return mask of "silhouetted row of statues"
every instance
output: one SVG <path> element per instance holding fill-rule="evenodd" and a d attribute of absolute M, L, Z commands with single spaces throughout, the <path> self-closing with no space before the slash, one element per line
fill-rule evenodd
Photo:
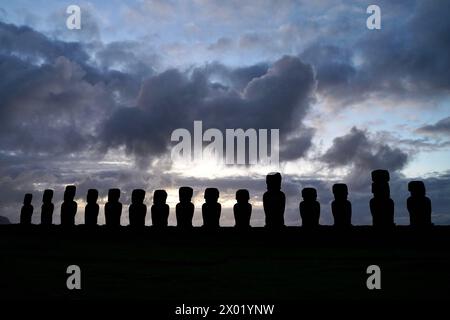
<path fill-rule="evenodd" d="M 372 174 L 372 189 L 373 197 L 370 201 L 370 210 L 372 215 L 374 227 L 394 227 L 394 201 L 390 198 L 389 175 L 388 170 L 374 170 Z M 286 198 L 281 189 L 282 178 L 280 173 L 271 173 L 266 176 L 267 191 L 263 194 L 263 203 L 266 227 L 275 229 L 285 226 L 284 217 Z M 410 225 L 416 227 L 424 227 L 431 226 L 431 201 L 426 195 L 425 184 L 421 181 L 410 181 L 407 187 L 411 195 L 407 200 L 407 206 L 410 216 Z M 331 204 L 334 226 L 343 228 L 351 227 L 352 209 L 351 203 L 348 199 L 348 189 L 346 184 L 333 184 L 332 191 L 335 197 Z M 303 228 L 313 228 L 319 226 L 320 211 L 320 204 L 317 200 L 317 191 L 313 188 L 304 188 L 301 193 L 303 199 L 300 203 L 299 208 Z M 204 194 L 205 202 L 202 206 L 203 227 L 208 228 L 218 228 L 221 214 L 221 205 L 218 201 L 219 197 L 219 190 L 215 188 L 206 188 Z M 184 228 L 191 228 L 195 208 L 192 202 L 193 189 L 187 186 L 179 188 L 179 202 L 176 206 L 176 213 L 177 227 Z M 250 220 L 253 206 L 249 203 L 250 196 L 248 190 L 241 189 L 236 192 L 236 203 L 233 208 L 236 228 L 250 228 Z M 132 193 L 129 209 L 129 224 L 133 227 L 144 227 L 148 208 L 144 202 L 146 192 L 141 189 L 134 189 Z M 155 190 L 153 197 L 153 204 L 151 208 L 151 218 L 153 227 L 168 227 L 169 207 L 166 203 L 167 195 L 166 190 Z M 104 208 L 106 226 L 119 227 L 122 213 L 122 205 L 119 201 L 120 197 L 120 189 L 110 189 L 108 193 L 108 200 Z M 75 226 L 75 218 L 77 211 L 77 204 L 74 200 L 76 192 L 76 186 L 70 185 L 65 188 L 63 204 L 61 206 L 61 226 Z M 97 225 L 99 211 L 98 198 L 98 190 L 89 188 L 87 195 L 87 203 L 85 209 L 85 225 L 92 226 Z M 41 225 L 52 225 L 54 206 L 52 202 L 53 190 L 48 189 L 43 192 L 41 211 Z M 25 225 L 30 224 L 33 212 L 32 194 L 25 194 L 19 222 Z"/>

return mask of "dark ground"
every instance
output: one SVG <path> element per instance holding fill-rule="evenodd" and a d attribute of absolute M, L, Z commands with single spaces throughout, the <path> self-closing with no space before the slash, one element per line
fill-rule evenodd
<path fill-rule="evenodd" d="M 18 225 L 0 226 L 0 297 L 1 301 L 20 299 L 46 300 L 136 299 L 179 302 L 232 301 L 262 301 L 271 302 L 342 299 L 354 301 L 393 300 L 450 300 L 450 226 L 435 227 L 427 231 L 412 230 L 407 227 L 399 227 L 390 231 L 377 231 L 369 227 L 356 227 L 346 232 L 337 232 L 331 226 L 308 232 L 297 227 L 289 227 L 281 232 L 270 232 L 261 228 L 254 228 L 248 232 L 238 232 L 232 228 L 224 228 L 214 233 L 198 229 L 183 233 L 173 228 L 163 231 L 147 228 L 140 232 L 133 232 L 125 227 L 117 231 L 105 230 L 102 226 L 95 230 L 86 230 L 83 225 L 70 230 L 63 230 L 58 226 L 45 229 L 38 226 L 23 228 Z M 82 290 L 69 291 L 66 287 L 66 267 L 74 264 L 80 266 L 82 274 Z M 366 268 L 373 263 L 381 267 L 381 290 L 368 290 L 366 286 Z"/>

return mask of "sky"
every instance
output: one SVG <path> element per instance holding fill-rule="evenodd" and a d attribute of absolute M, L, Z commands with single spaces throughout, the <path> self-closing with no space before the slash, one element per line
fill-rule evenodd
<path fill-rule="evenodd" d="M 132 189 L 141 188 L 147 190 L 146 203 L 150 207 L 154 189 L 166 189 L 171 210 L 169 222 L 175 225 L 174 208 L 178 200 L 178 187 L 186 185 L 194 188 L 195 225 L 202 225 L 200 210 L 205 187 L 218 187 L 223 208 L 221 225 L 234 225 L 232 210 L 237 189 L 249 189 L 253 206 L 252 225 L 263 226 L 262 196 L 266 189 L 265 174 L 277 170 L 283 174 L 282 188 L 287 198 L 285 220 L 287 225 L 300 225 L 299 206 L 301 188 L 316 187 L 321 205 L 321 224 L 333 224 L 330 206 L 332 200 L 331 185 L 341 182 L 348 183 L 354 224 L 370 224 L 370 170 L 385 168 L 391 171 L 391 195 L 395 202 L 397 224 L 409 224 L 406 207 L 407 183 L 412 180 L 423 180 L 433 204 L 433 221 L 438 224 L 450 224 L 450 25 L 448 1 L 376 1 L 236 0 L 50 1 L 0 1 L 0 215 L 17 224 L 24 193 L 33 193 L 34 222 L 38 224 L 43 189 L 54 189 L 55 223 L 59 223 L 59 210 L 65 184 L 77 185 L 78 223 L 83 223 L 86 192 L 91 187 L 100 191 L 99 204 L 105 204 L 108 188 L 121 188 L 123 205 L 122 224 L 128 224 L 128 206 Z M 206 155 L 201 162 L 183 163 L 171 160 L 171 133 L 178 128 L 192 129 L 195 120 L 202 121 L 204 129 L 280 129 L 280 165 L 220 165 Z M 366 8 L 373 3 L 381 8 L 381 30 L 368 30 Z M 81 30 L 68 30 L 66 7 L 77 4 L 81 10 Z M 98 220 L 104 221 L 102 208 Z"/>

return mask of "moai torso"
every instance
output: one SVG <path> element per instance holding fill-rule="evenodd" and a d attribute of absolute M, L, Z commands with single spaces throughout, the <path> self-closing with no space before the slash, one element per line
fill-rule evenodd
<path fill-rule="evenodd" d="M 137 227 L 145 227 L 145 220 L 147 211 L 147 207 L 144 203 L 145 195 L 145 191 L 141 189 L 135 189 L 132 193 L 132 202 L 129 208 L 129 220 L 130 226 Z"/>
<path fill-rule="evenodd" d="M 374 170 L 371 174 L 373 183 L 372 184 L 372 192 L 374 196 L 370 201 L 370 210 L 372 215 L 373 221 L 373 226 L 376 227 L 388 228 L 394 226 L 394 203 L 390 196 L 390 191 L 389 182 L 390 176 L 388 170 Z"/>
<path fill-rule="evenodd" d="M 192 222 L 195 208 L 193 203 L 191 201 L 193 194 L 193 188 L 184 186 L 179 188 L 179 202 L 176 206 L 176 211 L 177 227 L 182 228 L 192 228 Z"/>
<path fill-rule="evenodd" d="M 319 226 L 320 212 L 320 205 L 318 201 L 316 201 L 317 197 L 317 191 L 313 188 L 304 188 L 302 191 L 302 196 L 304 200 L 300 204 L 299 209 L 303 227 L 315 227 Z"/>
<path fill-rule="evenodd" d="M 235 221 L 235 226 L 238 228 L 246 228 L 250 227 L 250 219 L 252 210 L 252 206 L 249 202 L 250 196 L 248 190 L 244 189 L 241 189 L 236 191 L 236 198 L 237 202 L 234 206 L 233 209 Z"/>
<path fill-rule="evenodd" d="M 23 225 L 30 225 L 32 220 L 33 209 L 34 209 L 32 205 L 31 206 L 32 198 L 32 194 L 25 194 L 22 208 L 21 209 L 20 220 L 20 224 Z"/>
<path fill-rule="evenodd" d="M 89 189 L 87 195 L 87 204 L 85 207 L 85 225 L 91 226 L 95 226 L 97 225 L 99 210 L 99 206 L 97 203 L 98 195 L 98 191 L 95 189 Z"/>
<path fill-rule="evenodd" d="M 351 225 L 351 219 L 352 211 L 351 202 L 345 199 L 343 200 L 334 200 L 332 203 L 332 212 L 334 220 L 334 225 L 338 227 L 352 226 Z"/>
<path fill-rule="evenodd" d="M 336 183 L 338 184 L 334 184 L 332 189 L 335 199 L 331 204 L 333 219 L 334 217 L 334 226 L 339 227 L 347 227 L 351 226 L 351 219 L 352 211 L 351 202 L 347 199 L 348 195 L 348 188 L 346 184 L 340 183 Z"/>
<path fill-rule="evenodd" d="M 108 192 L 108 201 L 105 205 L 105 215 L 106 225 L 109 227 L 118 227 L 122 224 L 121 223 L 122 203 L 119 202 L 120 196 L 120 190 L 118 189 L 110 189 Z"/>
<path fill-rule="evenodd" d="M 195 208 L 193 203 L 191 202 L 181 202 L 176 205 L 176 210 L 177 226 L 180 227 L 184 228 L 188 228 L 192 227 L 192 222 Z"/>
<path fill-rule="evenodd" d="M 167 227 L 168 225 L 169 210 L 170 210 L 169 206 L 166 204 L 167 194 L 165 190 L 155 190 L 154 195 L 153 201 L 154 203 L 151 208 L 151 212 L 152 224 L 155 227 Z"/>
<path fill-rule="evenodd" d="M 284 227 L 284 221 L 285 201 L 286 203 L 285 194 L 281 190 L 281 182 L 282 178 L 280 173 L 271 173 L 266 176 L 266 182 L 267 190 L 263 196 L 263 204 L 265 215 L 266 227 L 271 228 L 277 228 Z"/>
<path fill-rule="evenodd" d="M 427 227 L 432 225 L 431 218 L 432 209 L 431 205 L 431 201 L 426 195 L 426 191 L 424 183 L 421 181 L 412 181 L 408 183 L 408 189 L 412 195 L 407 199 L 407 208 L 409 212 L 410 218 L 410 225 L 414 227 Z"/>
<path fill-rule="evenodd" d="M 53 190 L 47 189 L 44 191 L 43 198 L 43 203 L 41 207 L 41 225 L 52 225 L 52 220 L 54 208 L 52 201 L 53 194 Z"/>
<path fill-rule="evenodd" d="M 221 204 L 218 203 L 219 193 L 218 189 L 214 188 L 206 188 L 204 196 L 205 202 L 202 206 L 203 226 L 207 228 L 218 228 L 220 225 L 221 208 Z"/>
<path fill-rule="evenodd" d="M 75 217 L 77 210 L 77 204 L 74 200 L 75 195 L 76 191 L 76 187 L 74 186 L 66 186 L 66 188 L 64 194 L 64 200 L 61 206 L 61 225 L 64 226 L 74 226 L 75 222 Z"/>

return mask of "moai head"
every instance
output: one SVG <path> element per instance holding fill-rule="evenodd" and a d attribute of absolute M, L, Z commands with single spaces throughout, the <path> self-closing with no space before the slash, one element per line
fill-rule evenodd
<path fill-rule="evenodd" d="M 109 189 L 108 194 L 108 202 L 118 202 L 120 197 L 120 189 L 115 188 L 113 189 Z"/>
<path fill-rule="evenodd" d="M 410 181 L 408 184 L 408 190 L 411 194 L 414 197 L 421 196 L 425 196 L 426 192 L 425 186 L 423 182 L 424 181 Z"/>
<path fill-rule="evenodd" d="M 72 185 L 67 185 L 64 192 L 64 201 L 73 201 L 76 193 L 76 186 Z"/>
<path fill-rule="evenodd" d="M 315 201 L 317 198 L 317 192 L 315 188 L 303 188 L 302 192 L 302 196 L 305 201 Z"/>
<path fill-rule="evenodd" d="M 44 190 L 42 201 L 44 203 L 51 203 L 53 195 L 53 190 L 49 189 L 45 189 L 47 190 Z"/>
<path fill-rule="evenodd" d="M 87 195 L 87 203 L 96 203 L 96 202 L 98 198 L 98 190 L 94 189 L 89 189 Z"/>
<path fill-rule="evenodd" d="M 23 204 L 26 205 L 31 205 L 32 199 L 32 194 L 30 193 L 28 193 L 24 195 L 24 197 Z"/>
<path fill-rule="evenodd" d="M 385 183 L 389 182 L 390 178 L 389 171 L 381 169 L 377 169 L 377 170 L 372 171 L 371 175 L 372 179 L 372 181 L 378 183 L 378 182 Z"/>
<path fill-rule="evenodd" d="M 167 196 L 167 192 L 164 190 L 156 190 L 154 191 L 153 202 L 155 204 L 165 204 L 166 202 Z"/>
<path fill-rule="evenodd" d="M 339 199 L 346 200 L 348 196 L 348 189 L 346 184 L 338 183 L 340 184 L 334 184 L 332 188 L 332 191 L 334 195 L 335 199 Z"/>
<path fill-rule="evenodd" d="M 266 176 L 266 180 L 267 190 L 272 191 L 276 191 L 281 189 L 281 184 L 282 178 L 280 173 L 276 172 L 277 173 L 270 173 Z"/>
<path fill-rule="evenodd" d="M 216 188 L 206 188 L 204 194 L 204 198 L 206 203 L 217 203 L 219 196 L 219 190 Z"/>
<path fill-rule="evenodd" d="M 134 204 L 141 204 L 144 202 L 146 191 L 142 189 L 134 189 L 132 192 L 132 198 L 131 202 Z"/>
<path fill-rule="evenodd" d="M 250 199 L 249 192 L 247 189 L 239 189 L 241 190 L 237 190 L 236 195 L 236 199 L 238 203 L 248 203 L 249 199 Z"/>
<path fill-rule="evenodd" d="M 373 193 L 375 197 L 385 198 L 389 198 L 390 196 L 390 187 L 388 183 L 386 182 L 384 183 L 379 182 L 375 183 L 372 183 L 372 193 Z"/>
<path fill-rule="evenodd" d="M 186 187 L 186 186 L 184 187 L 180 187 L 179 190 L 179 201 L 182 202 L 191 202 L 191 201 L 193 194 L 193 189 L 190 187 Z"/>

